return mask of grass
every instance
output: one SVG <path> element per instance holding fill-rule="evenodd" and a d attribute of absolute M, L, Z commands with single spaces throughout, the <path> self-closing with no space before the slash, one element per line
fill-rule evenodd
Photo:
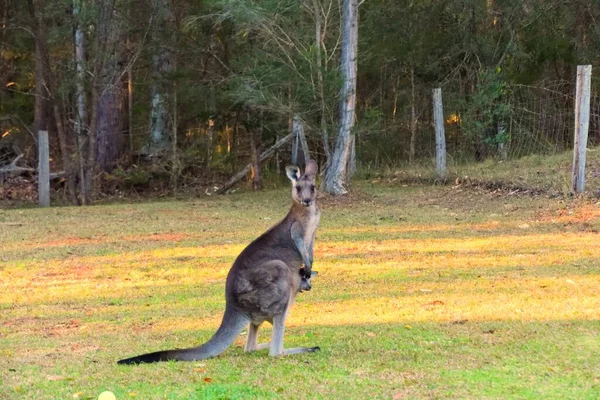
<path fill-rule="evenodd" d="M 490 158 L 480 163 L 454 163 L 451 158 L 448 162 L 449 181 L 453 183 L 487 187 L 492 189 L 496 188 L 547 194 L 558 197 L 569 197 L 572 191 L 572 170 L 573 154 L 571 150 L 562 153 L 553 155 L 532 155 L 516 159 L 505 161 Z M 399 169 L 390 167 L 383 175 L 376 171 L 366 171 L 367 177 L 373 175 L 396 181 L 404 181 L 411 182 L 420 181 L 431 182 L 436 180 L 434 164 L 428 163 Z M 589 197 L 600 197 L 600 147 L 588 148 L 586 160 L 586 178 L 585 189 Z"/>
<path fill-rule="evenodd" d="M 265 351 L 243 354 L 243 335 L 221 357 L 200 362 L 117 367 L 115 360 L 149 351 L 194 345 L 207 340 L 218 327 L 224 307 L 224 280 L 231 262 L 247 243 L 283 216 L 289 204 L 287 190 L 190 200 L 43 209 L 0 210 L 0 399 L 95 399 L 104 389 L 113 391 L 118 399 L 377 398 L 523 398 L 598 399 L 600 395 L 600 245 L 600 207 L 590 202 L 566 202 L 544 197 L 506 196 L 473 188 L 428 187 L 362 182 L 349 197 L 322 200 L 323 216 L 315 250 L 315 269 L 321 273 L 313 280 L 313 291 L 300 295 L 287 323 L 286 346 L 321 346 L 319 353 L 270 359 Z M 270 327 L 260 336 L 267 341 Z"/>

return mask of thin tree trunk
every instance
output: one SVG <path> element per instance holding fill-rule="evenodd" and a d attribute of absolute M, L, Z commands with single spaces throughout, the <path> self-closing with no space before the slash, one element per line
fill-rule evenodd
<path fill-rule="evenodd" d="M 315 21 L 315 39 L 317 62 L 317 76 L 318 92 L 320 104 L 320 121 L 322 142 L 326 160 L 328 162 L 331 156 L 326 119 L 326 111 L 323 74 L 322 70 L 323 66 L 322 57 L 322 42 L 321 38 L 322 34 L 322 24 L 321 13 L 318 0 L 313 0 L 313 4 Z"/>
<path fill-rule="evenodd" d="M 3 0 L 3 4 L 0 8 L 0 26 L 7 27 L 9 19 L 11 15 L 11 6 L 12 1 L 8 0 Z M 7 79 L 10 73 L 11 68 L 11 63 L 3 57 L 0 57 L 0 82 L 8 82 Z M 4 54 L 7 49 L 11 47 L 11 44 L 7 43 L 7 39 L 8 29 L 0 29 L 0 53 Z M 4 85 L 0 85 L 0 112 L 4 113 L 5 104 L 5 100 L 8 96 L 7 90 L 8 88 Z M 1 177 L 0 182 L 1 184 Z"/>
<path fill-rule="evenodd" d="M 121 36 L 121 25 L 115 12 L 113 3 L 104 8 L 103 17 L 97 33 L 105 36 L 105 44 L 104 63 L 100 77 L 100 90 L 97 108 L 97 152 L 96 159 L 97 167 L 108 172 L 113 169 L 121 153 L 123 117 L 123 97 L 119 66 L 122 54 L 120 42 Z"/>
<path fill-rule="evenodd" d="M 34 27 L 33 31 L 36 46 L 39 50 L 40 59 L 45 77 L 45 87 L 48 95 L 51 99 L 53 112 L 57 129 L 57 134 L 61 156 L 66 175 L 68 196 L 70 201 L 74 204 L 78 204 L 75 175 L 71 161 L 71 156 L 70 147 L 64 124 L 64 119 L 59 100 L 57 97 L 56 83 L 50 66 L 49 55 L 46 44 L 46 31 L 43 17 L 36 12 L 37 8 L 33 0 L 28 0 L 28 5 L 30 14 L 33 20 Z"/>
<path fill-rule="evenodd" d="M 276 171 L 277 176 L 280 176 L 281 171 L 280 170 L 280 162 L 279 151 L 275 151 L 275 155 Z M 277 135 L 276 140 L 277 143 L 279 140 L 279 135 Z"/>
<path fill-rule="evenodd" d="M 239 147 L 239 121 L 240 115 L 239 110 L 236 110 L 232 129 L 231 152 L 231 153 L 236 154 L 237 151 Z M 233 165 L 235 169 L 237 166 L 237 157 L 233 156 Z"/>
<path fill-rule="evenodd" d="M 262 188 L 261 175 L 261 168 L 259 160 L 259 152 L 258 145 L 256 141 L 255 135 L 253 132 L 251 135 L 252 157 L 252 180 L 253 190 L 259 190 Z"/>
<path fill-rule="evenodd" d="M 214 97 L 214 91 L 209 89 L 209 110 L 210 114 L 208 122 L 206 148 L 207 146 L 206 164 L 207 170 L 210 171 L 213 153 L 214 129 L 215 131 L 214 124 L 214 115 L 215 109 L 214 102 L 215 104 Z"/>
<path fill-rule="evenodd" d="M 350 154 L 347 175 L 347 181 L 351 180 L 354 175 L 356 171 L 356 135 L 352 133 L 351 138 Z"/>
<path fill-rule="evenodd" d="M 410 127 L 411 135 L 410 139 L 409 156 L 409 164 L 412 164 L 414 161 L 416 150 L 417 123 L 416 118 L 415 94 L 414 71 L 414 66 L 411 69 L 411 112 Z"/>
<path fill-rule="evenodd" d="M 231 135 L 232 133 L 232 129 L 230 128 L 228 123 L 226 123 L 225 126 L 226 139 L 227 147 L 227 153 L 228 155 L 231 153 L 232 141 Z"/>
<path fill-rule="evenodd" d="M 114 0 L 105 0 L 98 5 L 98 21 L 97 23 L 98 31 L 96 35 L 96 52 L 92 77 L 90 127 L 88 135 L 88 144 L 87 155 L 85 165 L 85 189 L 82 195 L 87 203 L 90 203 L 93 193 L 96 189 L 96 184 L 95 180 L 96 174 L 97 141 L 98 135 L 98 120 L 100 97 L 103 91 L 101 78 L 104 74 L 105 64 L 105 55 L 107 51 L 108 36 L 106 32 L 106 15 L 113 12 Z"/>
<path fill-rule="evenodd" d="M 42 55 L 40 46 L 38 45 L 36 40 L 35 49 L 36 56 L 35 75 L 35 93 L 34 116 L 34 132 L 38 132 L 41 130 L 48 130 L 47 99 L 47 95 L 45 75 L 44 64 L 42 60 Z"/>
<path fill-rule="evenodd" d="M 289 130 L 292 134 L 292 146 L 291 161 L 292 165 L 297 165 L 298 163 L 299 141 L 298 131 L 297 131 L 295 123 L 294 118 L 291 117 L 288 119 L 289 123 Z"/>
<path fill-rule="evenodd" d="M 76 26 L 75 31 L 75 61 L 77 73 L 76 76 L 76 109 L 75 130 L 77 149 L 77 155 L 79 179 L 79 192 L 83 193 L 85 189 L 84 160 L 84 147 L 86 132 L 85 128 L 86 124 L 86 101 L 84 84 L 85 80 L 85 58 L 84 35 L 81 26 L 80 20 L 81 4 L 81 0 L 73 0 L 73 11 L 72 11 Z M 83 203 L 86 204 L 86 199 L 83 195 Z"/>
<path fill-rule="evenodd" d="M 393 89 L 394 95 L 393 107 L 392 114 L 392 120 L 395 125 L 396 121 L 398 105 L 398 94 L 400 79 L 400 77 L 398 76 L 394 85 L 394 91 Z"/>
<path fill-rule="evenodd" d="M 90 122 L 90 128 L 88 136 L 88 145 L 85 170 L 85 189 L 82 195 L 86 204 L 90 204 L 95 188 L 95 184 L 94 180 L 96 172 L 96 166 L 95 162 L 96 158 L 97 141 L 98 101 L 99 97 L 98 92 L 98 83 L 95 77 L 92 84 L 92 90 L 91 101 L 92 99 Z"/>
<path fill-rule="evenodd" d="M 173 196 L 176 196 L 177 192 L 177 185 L 179 170 L 179 166 L 177 150 L 177 141 L 178 137 L 177 133 L 178 125 L 177 100 L 177 87 L 175 83 L 173 85 L 173 127 L 171 143 L 172 145 L 172 160 L 171 181 Z"/>
<path fill-rule="evenodd" d="M 130 156 L 133 155 L 134 146 L 133 135 L 134 137 L 133 116 L 133 64 L 127 69 L 127 88 L 128 110 L 128 128 L 129 150 Z M 129 38 L 128 40 L 128 48 L 130 47 Z"/>
<path fill-rule="evenodd" d="M 173 11 L 173 5 L 171 0 L 153 0 L 152 3 L 156 19 L 153 23 L 152 30 L 152 40 L 155 47 L 154 53 L 152 59 L 153 81 L 152 88 L 152 104 L 151 115 L 150 152 L 159 152 L 167 148 L 169 133 L 168 120 L 169 122 L 168 101 L 168 75 L 173 71 L 174 67 L 173 36 L 175 29 L 175 19 Z"/>
<path fill-rule="evenodd" d="M 262 130 L 262 117 L 261 120 L 261 124 L 260 131 L 256 133 L 256 129 L 249 123 L 251 145 L 252 157 L 252 175 L 253 189 L 258 190 L 262 189 L 261 171 L 260 158 L 260 153 Z M 250 113 L 248 113 L 248 119 L 250 119 Z"/>
<path fill-rule="evenodd" d="M 341 93 L 340 120 L 340 128 L 336 140 L 336 145 L 332 158 L 325 175 L 324 190 L 329 193 L 339 195 L 347 192 L 345 187 L 346 173 L 351 152 L 352 140 L 351 133 L 355 119 L 356 91 L 357 56 L 358 26 L 358 0 L 343 0 L 342 7 L 342 17 L 343 21 L 342 40 L 341 72 L 343 79 L 343 85 Z"/>
<path fill-rule="evenodd" d="M 296 139 L 295 146 L 295 153 L 297 158 L 298 147 L 302 147 L 302 164 L 295 164 L 298 165 L 306 165 L 310 159 L 310 153 L 304 130 L 304 124 L 301 118 L 296 114 L 293 119 L 293 129 L 294 135 Z"/>

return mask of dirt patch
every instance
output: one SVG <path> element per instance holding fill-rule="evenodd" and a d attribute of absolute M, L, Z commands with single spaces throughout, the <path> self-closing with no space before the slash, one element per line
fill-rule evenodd
<path fill-rule="evenodd" d="M 118 239 L 120 240 L 129 241 L 133 242 L 136 241 L 179 241 L 190 238 L 191 235 L 187 234 L 179 233 L 166 233 L 162 234 L 154 233 L 156 234 L 144 235 L 126 236 Z"/>
<path fill-rule="evenodd" d="M 369 203 L 373 203 L 375 201 L 376 197 L 357 188 L 352 188 L 351 191 L 343 195 L 338 196 L 334 196 L 323 192 L 319 192 L 318 197 L 318 201 L 320 205 L 324 205 L 330 207 L 350 207 L 357 204 Z"/>
<path fill-rule="evenodd" d="M 538 215 L 539 220 L 543 222 L 550 222 L 570 224 L 574 223 L 587 224 L 600 223 L 600 203 L 592 204 L 586 203 L 582 204 L 574 203 L 565 205 L 565 207 L 557 210 L 544 210 L 539 212 Z"/>
<path fill-rule="evenodd" d="M 100 235 L 89 238 L 79 237 L 69 237 L 58 240 L 50 241 L 38 245 L 35 247 L 63 247 L 79 245 L 124 242 L 122 241 L 130 242 L 153 241 L 175 242 L 187 239 L 192 236 L 188 234 L 178 233 L 166 233 L 162 234 L 154 233 L 156 234 L 127 236 L 121 237 L 109 237 L 104 235 Z"/>

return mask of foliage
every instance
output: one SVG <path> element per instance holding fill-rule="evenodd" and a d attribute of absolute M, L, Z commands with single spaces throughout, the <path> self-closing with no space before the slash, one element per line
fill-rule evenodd
<path fill-rule="evenodd" d="M 129 69 L 133 78 L 132 109 L 128 110 L 123 92 L 122 123 L 117 134 L 121 168 L 147 149 L 153 88 L 158 79 L 166 90 L 170 124 L 177 119 L 178 152 L 197 149 L 197 158 L 185 157 L 185 168 L 199 169 L 218 177 L 248 163 L 251 155 L 248 119 L 267 122 L 257 128 L 265 147 L 288 130 L 289 117 L 296 113 L 304 120 L 312 154 L 324 164 L 325 160 L 322 130 L 327 129 L 331 143 L 338 122 L 340 35 L 340 3 L 329 0 L 298 1 L 190 0 L 165 2 L 174 16 L 173 26 L 152 36 L 159 13 L 153 2 L 141 3 L 129 0 L 84 2 L 77 22 L 72 15 L 72 0 L 32 1 L 46 26 L 45 38 L 57 88 L 54 97 L 64 115 L 67 136 L 73 143 L 76 115 L 76 65 L 73 59 L 73 29 L 79 21 L 83 28 L 85 48 L 85 97 L 87 101 L 87 127 L 92 129 L 93 100 L 107 89 L 102 87 L 94 94 L 95 68 L 106 59 L 100 33 L 103 6 L 115 4 L 110 16 L 121 30 L 116 53 L 119 58 L 115 77 L 126 87 Z M 357 105 L 357 122 L 361 136 L 358 164 L 398 163 L 408 159 L 413 109 L 416 117 L 416 159 L 429 159 L 433 150 L 431 126 L 431 88 L 443 87 L 448 117 L 460 112 L 461 122 L 448 126 L 448 157 L 464 160 L 496 155 L 492 148 L 499 143 L 506 144 L 509 156 L 523 155 L 509 149 L 527 142 L 528 153 L 564 150 L 570 143 L 564 127 L 571 117 L 575 66 L 584 63 L 597 64 L 600 45 L 600 30 L 594 22 L 600 18 L 600 4 L 583 0 L 568 2 L 527 1 L 443 1 L 375 0 L 361 3 Z M 32 16 L 20 0 L 7 0 L 0 11 L 0 56 L 0 136 L 9 131 L 27 156 L 22 161 L 35 166 L 34 140 L 32 134 L 36 83 L 36 60 Z M 552 118 L 549 112 L 525 127 L 506 124 L 504 132 L 495 126 L 526 108 L 514 100 L 514 87 L 530 87 L 532 103 L 551 109 L 539 88 L 555 90 L 567 100 L 555 106 L 563 109 Z M 49 127 L 55 171 L 63 168 L 50 101 L 43 106 Z M 174 55 L 174 69 L 158 78 L 152 63 L 165 48 Z M 70 142 L 68 160 L 78 161 L 88 143 L 85 135 L 83 149 Z M 593 124 L 590 141 L 600 141 L 599 131 Z M 316 40 L 317 25 L 320 21 L 321 36 Z M 215 130 L 211 137 L 207 130 L 209 123 Z M 545 123 L 555 128 L 555 132 L 547 131 Z M 219 155 L 215 149 L 228 149 Z"/>
<path fill-rule="evenodd" d="M 482 142 L 488 145 L 496 145 L 500 143 L 506 143 L 508 138 L 505 130 L 500 129 L 499 125 L 505 125 L 508 119 L 510 108 L 507 102 L 507 87 L 502 75 L 500 66 L 495 70 L 487 70 L 481 71 L 478 75 L 477 88 L 473 95 L 457 106 L 465 110 L 464 114 L 460 115 L 462 128 L 465 136 L 474 142 Z"/>

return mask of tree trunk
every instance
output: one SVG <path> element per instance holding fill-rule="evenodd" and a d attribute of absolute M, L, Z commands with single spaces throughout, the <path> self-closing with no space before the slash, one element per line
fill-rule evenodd
<path fill-rule="evenodd" d="M 64 115 L 57 94 L 57 85 L 50 66 L 49 54 L 46 43 L 46 29 L 44 19 L 37 11 L 39 7 L 34 0 L 28 0 L 28 6 L 30 14 L 33 20 L 33 29 L 35 44 L 40 56 L 39 61 L 44 74 L 44 78 L 46 95 L 51 98 L 53 114 L 54 114 L 60 151 L 63 165 L 66 173 L 67 188 L 69 200 L 74 204 L 78 204 L 78 201 L 75 176 L 71 158 L 70 144 L 64 124 Z"/>
<path fill-rule="evenodd" d="M 87 150 L 87 154 L 85 163 L 84 180 L 84 190 L 82 194 L 83 200 L 86 204 L 89 204 L 91 200 L 95 185 L 94 181 L 96 168 L 95 167 L 96 154 L 97 145 L 96 147 L 98 112 L 98 83 L 95 77 L 92 84 L 92 92 L 91 99 L 92 103 L 91 107 L 90 126 L 88 137 Z M 94 69 L 98 72 L 98 67 Z"/>
<path fill-rule="evenodd" d="M 97 108 L 97 148 L 96 163 L 98 168 L 107 172 L 112 170 L 121 154 L 122 135 L 121 134 L 123 118 L 122 119 L 123 106 L 122 84 L 120 80 L 120 72 L 119 67 L 121 55 L 120 36 L 120 23 L 113 7 L 105 7 L 103 17 L 98 27 L 98 34 L 104 36 L 105 49 L 103 67 L 99 77 L 99 84 L 100 90 Z"/>
<path fill-rule="evenodd" d="M 331 156 L 326 119 L 326 113 L 325 98 L 322 59 L 322 26 L 321 11 L 318 0 L 313 0 L 313 4 L 315 21 L 315 40 L 317 63 L 317 76 L 318 92 L 320 104 L 320 121 L 322 142 L 326 160 L 327 163 Z"/>
<path fill-rule="evenodd" d="M 350 155 L 347 170 L 347 180 L 351 180 L 354 175 L 356 171 L 356 135 L 352 134 L 351 137 Z"/>
<path fill-rule="evenodd" d="M 73 17 L 76 23 L 75 36 L 75 52 L 74 56 L 75 60 L 77 74 L 76 75 L 76 107 L 75 130 L 77 149 L 77 156 L 80 191 L 82 194 L 85 190 L 84 161 L 84 155 L 83 155 L 86 132 L 86 101 L 84 84 L 85 80 L 85 69 L 84 36 L 81 26 L 80 20 L 81 4 L 81 0 L 73 0 Z M 83 201 L 86 202 L 85 196 Z"/>
<path fill-rule="evenodd" d="M 208 122 L 206 142 L 206 151 L 207 149 L 206 158 L 206 166 L 208 171 L 210 171 L 212 161 L 213 153 L 214 131 L 215 131 L 214 124 L 215 102 L 214 94 L 214 90 L 210 89 L 208 103 L 209 101 L 209 106 L 208 106 L 210 114 Z"/>
<path fill-rule="evenodd" d="M 127 99 L 128 121 L 128 135 L 130 158 L 133 154 L 134 148 L 134 143 L 133 112 L 133 65 L 130 65 L 127 71 Z M 132 53 L 131 52 L 129 38 L 128 40 L 128 52 Z"/>
<path fill-rule="evenodd" d="M 169 92 L 168 76 L 174 69 L 173 35 L 175 28 L 175 19 L 171 0 L 153 0 L 152 2 L 155 19 L 152 28 L 152 39 L 154 47 L 154 53 L 152 59 L 152 70 L 153 74 L 152 95 L 150 152 L 160 152 L 168 147 L 169 133 L 168 91 Z"/>
<path fill-rule="evenodd" d="M 100 99 L 104 92 L 103 81 L 105 75 L 104 71 L 106 62 L 105 56 L 110 50 L 108 47 L 108 41 L 107 25 L 111 19 L 115 0 L 104 0 L 98 4 L 98 14 L 96 40 L 96 52 L 92 76 L 90 128 L 88 135 L 87 152 L 85 165 L 84 178 L 85 186 L 82 195 L 86 203 L 89 203 L 95 190 L 96 163 L 98 151 L 97 141 L 98 142 L 99 119 Z"/>
<path fill-rule="evenodd" d="M 47 107 L 48 103 L 47 98 L 48 94 L 46 88 L 44 64 L 42 60 L 42 54 L 40 46 L 38 45 L 36 40 L 35 51 L 36 60 L 35 71 L 35 93 L 34 116 L 34 132 L 38 132 L 41 130 L 48 130 L 48 118 Z"/>
<path fill-rule="evenodd" d="M 415 96 L 414 70 L 414 66 L 411 70 L 411 112 L 410 127 L 411 135 L 410 139 L 409 156 L 409 163 L 411 166 L 414 161 L 416 150 L 417 123 L 416 119 Z"/>
<path fill-rule="evenodd" d="M 304 124 L 301 118 L 297 115 L 295 115 L 292 120 L 292 130 L 294 137 L 293 147 L 292 164 L 300 166 L 306 165 L 310 159 L 310 153 L 308 145 L 304 131 Z M 302 152 L 302 163 L 298 159 L 298 151 L 301 146 Z"/>
<path fill-rule="evenodd" d="M 253 131 L 251 134 L 251 149 L 252 155 L 251 159 L 252 165 L 252 184 L 254 190 L 260 190 L 262 187 L 261 175 L 260 156 L 259 146 L 256 139 L 256 135 Z"/>
<path fill-rule="evenodd" d="M 171 183 L 172 188 L 173 196 L 177 196 L 177 191 L 179 171 L 179 162 L 177 150 L 177 146 L 178 136 L 177 132 L 178 126 L 177 98 L 177 86 L 174 82 L 173 87 L 173 122 L 171 143 L 172 155 Z"/>
<path fill-rule="evenodd" d="M 347 192 L 345 187 L 346 173 L 351 152 L 352 140 L 351 132 L 354 124 L 355 116 L 356 92 L 357 54 L 358 28 L 358 0 L 343 0 L 342 18 L 343 22 L 342 39 L 341 72 L 343 80 L 343 86 L 341 91 L 340 120 L 340 126 L 336 141 L 334 153 L 325 175 L 324 190 L 330 194 L 339 195 Z"/>
<path fill-rule="evenodd" d="M 292 135 L 291 158 L 291 165 L 297 165 L 298 163 L 299 141 L 299 138 L 296 126 L 292 117 L 288 117 L 288 130 Z"/>
<path fill-rule="evenodd" d="M 262 189 L 261 168 L 260 160 L 260 156 L 262 144 L 262 133 L 263 129 L 262 124 L 262 112 L 261 110 L 260 119 L 260 127 L 257 128 L 250 123 L 248 124 L 250 131 L 251 146 L 252 156 L 252 173 L 253 189 L 258 190 Z M 250 112 L 248 115 L 250 120 Z"/>
<path fill-rule="evenodd" d="M 5 27 L 8 25 L 9 18 L 11 14 L 10 4 L 8 0 L 4 0 L 4 6 L 0 8 L 1 12 L 0 21 L 0 26 Z M 10 62 L 3 57 L 0 57 L 0 82 L 7 82 L 7 79 L 10 72 Z M 10 46 L 6 39 L 8 31 L 7 29 L 0 29 L 0 52 L 4 53 L 6 50 Z M 7 89 L 5 85 L 0 85 L 0 112 L 4 111 L 4 106 L 3 102 L 6 97 L 7 93 Z"/>

